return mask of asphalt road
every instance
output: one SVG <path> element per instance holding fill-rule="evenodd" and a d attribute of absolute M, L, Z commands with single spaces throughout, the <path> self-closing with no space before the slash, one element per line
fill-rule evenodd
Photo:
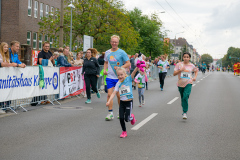
<path fill-rule="evenodd" d="M 224 73 L 220 72 L 208 73 L 204 75 L 200 72 L 196 82 L 195 81 L 189 101 L 189 106 L 188 119 L 183 121 L 180 99 L 172 101 L 175 97 L 179 97 L 179 93 L 176 85 L 177 77 L 170 77 L 165 79 L 165 84 L 164 91 L 160 91 L 158 80 L 149 83 L 149 90 L 145 91 L 146 104 L 142 107 L 138 107 L 137 91 L 134 91 L 134 106 L 133 111 L 136 117 L 137 121 L 136 125 L 127 124 L 128 137 L 123 139 L 119 138 L 121 131 L 119 120 L 116 119 L 118 112 L 117 99 L 114 100 L 114 109 L 115 119 L 112 121 L 104 121 L 108 111 L 105 106 L 106 100 L 106 93 L 99 100 L 94 94 L 91 104 L 84 104 L 86 98 L 74 100 L 61 105 L 39 107 L 28 112 L 21 112 L 17 115 L 13 115 L 0 118 L 0 160 L 109 160 L 148 160 L 240 160 L 240 100 L 239 95 L 240 85 L 240 78 L 235 76 L 231 73 Z"/>

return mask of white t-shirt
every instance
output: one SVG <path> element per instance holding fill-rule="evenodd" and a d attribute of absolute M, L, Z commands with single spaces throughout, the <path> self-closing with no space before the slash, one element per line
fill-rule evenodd
<path fill-rule="evenodd" d="M 139 72 L 138 75 L 134 78 L 137 79 L 139 81 L 140 78 L 142 81 L 141 83 L 146 83 L 145 76 L 146 75 L 141 75 Z"/>
<path fill-rule="evenodd" d="M 160 73 L 166 72 L 167 72 L 167 71 L 166 67 L 170 65 L 169 64 L 167 60 L 166 60 L 163 62 L 162 60 L 158 60 L 160 61 L 156 64 L 159 66 L 160 65 L 164 68 L 162 69 L 159 68 L 159 73 L 162 72 Z"/>

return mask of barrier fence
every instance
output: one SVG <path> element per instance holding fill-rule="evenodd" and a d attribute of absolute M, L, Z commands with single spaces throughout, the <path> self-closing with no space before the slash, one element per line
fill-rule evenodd
<path fill-rule="evenodd" d="M 4 110 L 10 110 L 17 115 L 16 108 L 22 108 L 24 112 L 28 110 L 24 106 L 32 105 L 33 106 L 39 105 L 42 102 L 49 101 L 53 106 L 55 102 L 60 105 L 62 104 L 57 100 L 64 98 L 75 96 L 79 97 L 79 96 L 84 90 L 84 80 L 81 74 L 82 70 L 82 67 L 43 67 L 44 73 L 44 77 L 45 87 L 43 88 L 39 87 L 39 68 L 34 66 L 33 67 L 19 68 L 12 68 L 14 67 L 6 68 L 0 68 L 0 107 Z M 149 80 L 154 80 L 158 79 L 158 68 L 154 65 L 150 65 L 150 75 Z M 97 89 L 104 92 L 104 76 L 101 76 L 98 80 L 97 85 Z M 171 65 L 168 71 L 167 75 L 173 75 L 174 66 Z M 100 66 L 100 72 L 103 68 L 103 66 Z"/>

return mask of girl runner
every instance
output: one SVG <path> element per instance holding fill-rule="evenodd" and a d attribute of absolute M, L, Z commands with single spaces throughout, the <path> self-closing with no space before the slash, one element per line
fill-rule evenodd
<path fill-rule="evenodd" d="M 161 91 L 163 91 L 164 81 L 165 78 L 167 74 L 167 69 L 169 68 L 169 64 L 167 60 L 166 59 L 165 55 L 161 55 L 161 61 L 160 59 L 157 65 L 159 69 L 159 75 L 160 85 Z"/>
<path fill-rule="evenodd" d="M 143 72 L 139 70 L 139 72 L 137 76 L 135 77 L 135 81 L 138 85 L 138 89 L 139 101 L 139 107 L 140 107 L 145 104 L 144 95 L 145 88 L 145 84 L 148 80 L 146 72 Z"/>
<path fill-rule="evenodd" d="M 130 76 L 127 76 L 125 68 L 124 68 L 121 67 L 116 70 L 119 81 L 117 83 L 114 91 L 111 95 L 107 103 L 106 102 L 106 106 L 109 106 L 110 104 L 110 103 L 116 94 L 119 93 L 120 95 L 119 117 L 122 129 L 122 133 L 119 138 L 123 138 L 127 137 L 126 127 L 125 124 L 124 120 L 127 122 L 131 121 L 131 124 L 134 125 L 136 121 L 134 114 L 132 114 L 133 103 L 132 84 L 132 80 L 137 71 L 138 68 L 136 67 Z"/>
<path fill-rule="evenodd" d="M 183 54 L 183 62 L 178 63 L 176 66 L 175 66 L 173 75 L 175 76 L 178 75 L 178 84 L 177 82 L 178 89 L 180 93 L 181 99 L 181 103 L 183 111 L 183 119 L 187 119 L 188 105 L 188 100 L 191 92 L 193 81 L 197 81 L 196 80 L 198 74 L 198 70 L 193 64 L 189 62 L 191 57 L 191 54 L 187 52 L 186 52 L 184 53 Z M 191 72 L 194 71 L 195 75 L 193 79 L 191 73 Z"/>

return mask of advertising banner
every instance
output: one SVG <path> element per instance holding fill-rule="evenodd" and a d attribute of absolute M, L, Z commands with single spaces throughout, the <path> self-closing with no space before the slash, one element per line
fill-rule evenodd
<path fill-rule="evenodd" d="M 36 66 L 37 65 L 37 61 L 38 59 L 37 58 L 40 51 L 32 50 L 32 66 Z"/>
<path fill-rule="evenodd" d="M 84 84 L 82 75 L 81 74 L 82 70 L 82 66 L 80 67 L 60 67 L 60 96 L 59 94 L 60 99 L 65 98 L 69 96 L 74 96 L 80 94 L 83 90 L 83 84 Z"/>
<path fill-rule="evenodd" d="M 59 94 L 59 68 L 57 67 L 43 67 L 44 71 L 44 77 L 45 87 L 40 89 L 39 84 L 39 68 L 37 67 L 15 68 L 17 67 L 3 67 L 5 68 L 0 68 L 0 102 L 6 101 L 9 100 L 13 100 L 38 96 L 44 95 Z"/>

